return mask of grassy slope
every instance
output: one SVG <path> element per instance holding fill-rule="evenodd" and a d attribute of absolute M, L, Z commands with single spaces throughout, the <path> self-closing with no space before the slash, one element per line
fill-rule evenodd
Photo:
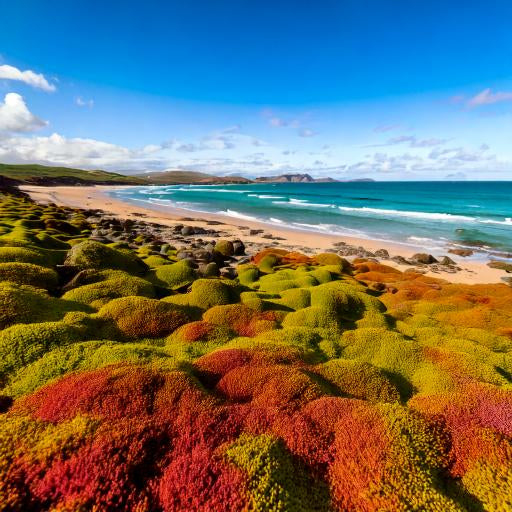
<path fill-rule="evenodd" d="M 252 181 L 245 178 L 236 176 L 224 177 L 219 177 L 204 173 L 192 171 L 174 170 L 176 171 L 155 172 L 142 175 L 138 175 L 138 177 L 153 184 L 175 184 L 198 183 L 208 184 L 211 183 L 249 183 Z"/>
<path fill-rule="evenodd" d="M 42 184 L 50 183 L 77 184 L 97 183 L 134 184 L 144 183 L 141 179 L 120 174 L 98 170 L 85 170 L 63 167 L 54 167 L 32 164 L 22 165 L 0 164 L 0 175 L 25 183 Z"/>
<path fill-rule="evenodd" d="M 56 167 L 32 164 L 22 165 L 12 164 L 0 164 L 0 175 L 24 183 L 45 185 L 46 184 L 124 184 L 128 185 L 151 184 L 176 184 L 199 183 L 205 184 L 218 183 L 251 183 L 248 179 L 240 177 L 219 177 L 199 172 L 178 170 L 174 171 L 157 172 L 131 176 L 100 170 L 86 170 L 64 167 Z"/>

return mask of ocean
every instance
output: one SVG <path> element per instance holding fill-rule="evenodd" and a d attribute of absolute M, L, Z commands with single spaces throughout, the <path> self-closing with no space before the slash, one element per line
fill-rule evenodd
<path fill-rule="evenodd" d="M 338 235 L 397 242 L 421 248 L 434 254 L 444 252 L 449 248 L 472 248 L 478 256 L 512 259 L 512 182 L 358 182 L 336 183 L 271 183 L 265 184 L 202 186 L 198 185 L 154 186 L 133 187 L 111 190 L 109 194 L 125 201 L 141 203 L 161 209 L 176 207 L 194 212 L 210 212 L 237 219 L 258 221 L 277 226 Z"/>

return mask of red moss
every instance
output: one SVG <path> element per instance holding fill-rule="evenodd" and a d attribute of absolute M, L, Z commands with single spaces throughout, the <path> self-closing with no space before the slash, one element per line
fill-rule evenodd
<path fill-rule="evenodd" d="M 54 422 L 72 418 L 78 414 L 88 414 L 94 416 L 114 419 L 127 417 L 144 416 L 167 410 L 184 397 L 197 400 L 201 399 L 201 393 L 188 376 L 180 372 L 163 373 L 147 368 L 121 365 L 108 367 L 93 371 L 69 375 L 57 382 L 44 387 L 33 394 L 16 402 L 14 408 L 15 412 L 27 412 L 42 420 Z"/>

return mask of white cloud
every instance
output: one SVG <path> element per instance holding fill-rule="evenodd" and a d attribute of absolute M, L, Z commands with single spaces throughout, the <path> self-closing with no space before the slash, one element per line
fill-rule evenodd
<path fill-rule="evenodd" d="M 299 129 L 298 135 L 301 137 L 312 137 L 318 134 L 316 132 L 310 129 L 304 128 L 300 130 Z"/>
<path fill-rule="evenodd" d="M 6 65 L 0 65 L 0 79 L 19 81 L 36 88 L 42 89 L 47 92 L 52 92 L 56 90 L 55 85 L 51 83 L 45 78 L 43 74 L 39 74 L 29 70 L 22 71 L 16 67 L 4 64 Z"/>
<path fill-rule="evenodd" d="M 75 104 L 80 107 L 85 107 L 92 108 L 94 105 L 94 100 L 92 99 L 86 100 L 79 96 L 75 98 Z"/>
<path fill-rule="evenodd" d="M 491 88 L 487 88 L 485 89 L 468 100 L 467 105 L 471 108 L 503 102 L 508 101 L 512 101 L 512 92 L 501 92 L 503 91 L 492 92 Z"/>
<path fill-rule="evenodd" d="M 49 136 L 29 137 L 18 136 L 0 140 L 0 160 L 14 162 L 34 162 L 81 166 L 90 168 L 108 166 L 115 164 L 120 164 L 136 158 L 137 154 L 124 147 L 92 139 L 76 138 L 67 138 L 56 133 Z"/>
<path fill-rule="evenodd" d="M 31 132 L 48 125 L 48 122 L 44 121 L 33 114 L 28 109 L 22 96 L 16 93 L 9 93 L 5 95 L 3 103 L 0 103 L 0 132 Z"/>

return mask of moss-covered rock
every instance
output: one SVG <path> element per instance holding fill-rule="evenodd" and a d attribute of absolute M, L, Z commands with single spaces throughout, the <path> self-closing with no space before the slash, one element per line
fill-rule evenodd
<path fill-rule="evenodd" d="M 219 253 L 223 256 L 226 257 L 230 257 L 234 255 L 234 247 L 232 242 L 228 240 L 218 240 L 215 245 L 214 250 Z"/>
<path fill-rule="evenodd" d="M 66 264 L 75 266 L 81 269 L 92 268 L 97 270 L 108 269 L 117 269 L 138 275 L 146 272 L 148 268 L 146 264 L 131 251 L 117 250 L 95 241 L 88 240 L 73 246 L 69 251 L 65 262 Z"/>
<path fill-rule="evenodd" d="M 66 292 L 62 297 L 64 299 L 90 305 L 93 307 L 98 308 L 113 299 L 126 296 L 142 296 L 150 298 L 155 298 L 155 293 L 154 286 L 149 282 L 139 277 L 133 276 L 125 272 L 118 270 L 109 270 L 96 273 L 88 279 L 95 281 L 72 289 Z M 95 279 L 103 279 L 98 281 Z"/>
<path fill-rule="evenodd" d="M 148 274 L 148 278 L 156 285 L 168 288 L 172 290 L 177 290 L 191 284 L 198 276 L 196 270 L 191 267 L 189 262 L 185 260 L 182 260 L 176 263 L 168 265 L 159 266 L 155 268 Z"/>
<path fill-rule="evenodd" d="M 115 299 L 111 301 L 101 308 L 98 313 L 98 317 L 111 320 L 117 327 L 123 335 L 130 339 L 147 337 L 152 338 L 166 336 L 188 321 L 187 317 L 180 308 L 167 302 L 142 297 L 132 296 Z"/>
<path fill-rule="evenodd" d="M 192 283 L 191 289 L 187 294 L 172 295 L 162 300 L 172 303 L 193 306 L 201 309 L 206 310 L 214 306 L 234 303 L 239 301 L 240 297 L 240 293 L 235 282 L 231 281 L 214 279 L 198 279 Z"/>

